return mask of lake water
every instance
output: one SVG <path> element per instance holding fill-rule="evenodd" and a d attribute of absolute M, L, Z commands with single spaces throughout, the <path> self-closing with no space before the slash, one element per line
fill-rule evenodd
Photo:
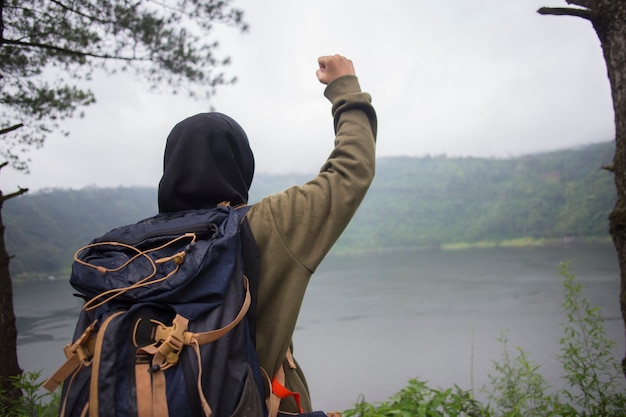
<path fill-rule="evenodd" d="M 602 308 L 608 336 L 617 343 L 615 354 L 620 361 L 624 351 L 624 329 L 619 310 L 619 271 L 614 248 L 608 245 L 516 249 L 506 248 L 477 249 L 454 251 L 414 251 L 332 256 L 325 260 L 311 281 L 294 338 L 295 355 L 307 373 L 315 408 L 329 410 L 343 410 L 352 406 L 362 394 L 368 402 L 383 401 L 406 385 L 407 379 L 415 377 L 428 381 L 430 386 L 448 388 L 455 384 L 466 389 L 473 388 L 480 399 L 480 388 L 488 383 L 493 361 L 500 359 L 504 348 L 498 337 L 505 329 L 511 353 L 518 346 L 528 352 L 530 360 L 541 365 L 540 372 L 556 388 L 562 386 L 558 343 L 566 317 L 560 305 L 563 298 L 562 278 L 558 273 L 559 262 L 569 261 L 571 271 L 583 285 L 583 296 Z M 62 348 L 71 337 L 80 303 L 72 294 L 72 289 L 66 281 L 58 280 L 38 283 L 19 283 L 14 286 L 16 314 L 18 318 L 18 350 L 20 365 L 28 371 L 42 370 L 47 377 L 63 362 Z"/>

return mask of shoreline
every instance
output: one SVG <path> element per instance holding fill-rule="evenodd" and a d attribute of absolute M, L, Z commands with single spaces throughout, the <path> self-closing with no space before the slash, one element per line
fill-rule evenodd
<path fill-rule="evenodd" d="M 522 248 L 545 247 L 571 246 L 592 245 L 613 245 L 612 238 L 609 236 L 600 237 L 599 236 L 551 238 L 520 238 L 500 240 L 490 240 L 471 242 L 459 242 L 443 243 L 434 245 L 412 246 L 381 248 L 346 249 L 338 248 L 335 250 L 331 250 L 328 256 L 339 256 L 375 253 L 403 252 L 424 251 L 452 251 L 487 248 Z"/>
<path fill-rule="evenodd" d="M 331 250 L 327 256 L 330 257 L 337 257 L 367 254 L 399 252 L 430 251 L 456 251 L 489 248 L 528 248 L 585 245 L 612 245 L 612 240 L 610 236 L 601 237 L 595 236 L 576 238 L 571 237 L 555 238 L 516 238 L 516 239 L 467 242 L 442 243 L 437 245 L 423 246 L 410 246 L 383 248 L 345 249 L 339 248 Z M 29 273 L 12 276 L 12 283 L 31 282 L 41 282 L 62 280 L 69 281 L 71 267 L 64 270 L 51 273 Z"/>

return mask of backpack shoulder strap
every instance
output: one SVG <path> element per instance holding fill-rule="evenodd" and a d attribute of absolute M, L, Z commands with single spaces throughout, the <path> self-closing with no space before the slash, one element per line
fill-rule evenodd
<path fill-rule="evenodd" d="M 234 209 L 241 215 L 240 234 L 243 260 L 244 264 L 244 275 L 248 278 L 251 296 L 251 303 L 248 316 L 248 322 L 249 330 L 254 346 L 256 346 L 256 324 L 257 296 L 259 289 L 260 252 L 255 240 L 246 216 L 252 205 L 243 205 Z"/>

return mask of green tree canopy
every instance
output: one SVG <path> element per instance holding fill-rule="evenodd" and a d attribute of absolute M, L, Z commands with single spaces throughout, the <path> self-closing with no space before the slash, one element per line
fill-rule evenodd
<path fill-rule="evenodd" d="M 79 108 L 94 103 L 95 97 L 87 84 L 96 68 L 108 74 L 118 71 L 127 71 L 148 82 L 151 88 L 166 85 L 174 92 L 185 91 L 193 95 L 209 96 L 213 94 L 216 87 L 235 80 L 224 75 L 223 67 L 229 63 L 229 58 L 217 56 L 218 43 L 212 35 L 215 24 L 227 25 L 246 30 L 242 11 L 231 7 L 230 1 L 205 0 L 0 0 L 0 128 L 6 129 L 23 123 L 23 127 L 0 136 L 0 154 L 14 169 L 27 170 L 29 160 L 23 155 L 29 148 L 41 146 L 49 133 L 60 129 L 59 121 L 74 116 Z"/>

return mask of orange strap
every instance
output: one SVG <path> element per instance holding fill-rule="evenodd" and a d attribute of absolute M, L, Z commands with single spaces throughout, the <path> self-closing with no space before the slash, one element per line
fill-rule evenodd
<path fill-rule="evenodd" d="M 281 399 L 289 398 L 289 396 L 293 396 L 296 403 L 301 414 L 305 413 L 301 405 L 300 394 L 296 392 L 288 390 L 278 379 L 276 376 L 272 381 L 272 393 Z"/>

